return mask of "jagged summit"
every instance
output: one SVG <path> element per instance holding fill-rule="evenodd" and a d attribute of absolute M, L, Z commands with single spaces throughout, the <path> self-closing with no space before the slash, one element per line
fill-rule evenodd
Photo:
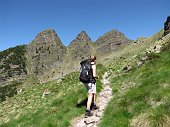
<path fill-rule="evenodd" d="M 49 68 L 56 67 L 58 67 L 62 62 L 66 53 L 66 48 L 63 44 L 58 36 L 54 30 L 50 29 L 48 29 L 38 34 L 35 39 L 34 39 L 32 43 L 30 43 L 27 47 L 28 51 L 28 55 L 29 59 L 31 62 L 31 73 L 40 76 L 45 74 Z"/>
<path fill-rule="evenodd" d="M 94 42 L 98 44 L 107 43 L 111 41 L 115 41 L 113 40 L 120 38 L 124 38 L 125 37 L 123 33 L 122 33 L 117 30 L 114 29 L 110 31 L 105 34 L 97 39 L 97 40 Z"/>
<path fill-rule="evenodd" d="M 84 30 L 80 32 L 77 36 L 70 44 L 71 45 L 73 43 L 86 42 L 92 42 L 91 38 L 89 37 L 87 33 L 86 33 Z"/>
<path fill-rule="evenodd" d="M 92 45 L 91 47 L 92 42 L 90 38 L 85 31 L 81 31 L 83 32 L 80 32 L 74 40 L 70 43 L 69 48 L 71 55 L 72 59 L 75 60 L 85 58 L 90 55 L 91 51 L 91 49 Z"/>
<path fill-rule="evenodd" d="M 102 36 L 98 38 L 95 42 L 96 47 L 99 46 L 97 49 L 97 54 L 109 53 L 111 51 L 115 50 L 124 46 L 127 44 L 129 44 L 131 41 L 127 38 L 125 37 L 123 33 L 122 33 L 117 30 L 113 30 L 109 32 L 108 32 Z"/>
<path fill-rule="evenodd" d="M 62 43 L 56 32 L 52 29 L 49 29 L 45 30 L 39 33 L 35 38 L 34 42 L 36 42 L 38 44 L 42 44 L 43 43 L 44 44 L 52 42 L 59 44 L 63 44 Z"/>

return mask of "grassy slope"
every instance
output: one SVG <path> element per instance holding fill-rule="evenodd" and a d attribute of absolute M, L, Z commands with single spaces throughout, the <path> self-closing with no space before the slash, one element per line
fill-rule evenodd
<path fill-rule="evenodd" d="M 84 99 L 86 95 L 85 88 L 79 82 L 77 79 L 78 75 L 77 73 L 72 73 L 65 78 L 62 82 L 58 83 L 55 80 L 41 85 L 35 85 L 25 90 L 19 94 L 12 98 L 10 98 L 2 104 L 0 104 L 0 126 L 38 126 L 63 126 L 61 127 L 69 126 L 71 119 L 83 113 L 85 108 L 86 107 L 82 107 L 78 108 L 75 106 L 78 100 Z M 147 72 L 151 67 L 150 63 L 148 63 L 144 66 L 138 70 L 134 70 L 127 74 L 123 74 L 118 71 L 126 61 L 130 57 L 133 61 L 134 55 L 139 55 L 143 54 L 145 50 L 149 45 L 153 43 L 159 38 L 162 33 L 162 31 L 140 44 L 132 44 L 128 46 L 122 50 L 109 55 L 103 59 L 104 63 L 114 71 L 114 74 L 112 78 L 112 84 L 114 95 L 114 99 L 110 103 L 105 113 L 106 113 L 102 122 L 101 121 L 101 126 L 117 126 L 115 127 L 122 126 L 124 127 L 139 121 L 140 116 L 144 119 L 149 118 L 154 122 L 154 118 L 158 121 L 156 118 L 160 118 L 147 114 L 146 116 L 145 111 L 150 112 L 150 114 L 154 114 L 152 112 L 158 113 L 157 116 L 160 114 L 156 110 L 152 108 L 157 102 L 150 97 L 147 103 L 139 98 L 150 93 L 149 89 L 152 89 L 151 85 L 148 86 L 149 82 L 153 82 L 149 80 L 144 79 L 149 77 L 152 71 Z M 51 94 L 45 98 L 41 98 L 42 94 L 45 89 L 49 89 L 51 92 Z M 100 76 L 106 71 L 102 65 L 98 65 Z M 98 82 L 98 92 L 101 88 L 101 83 Z M 124 57 L 125 59 L 120 59 L 120 57 Z M 109 112 L 111 108 L 113 112 Z M 145 94 L 141 94 L 144 93 L 140 90 L 143 90 Z M 157 103 L 162 103 L 162 100 Z M 159 107 L 161 111 L 163 108 Z M 151 80 L 154 77 L 150 77 Z M 62 92 L 66 89 L 66 92 Z M 156 67 L 152 69 L 155 70 Z M 160 93 L 161 97 L 163 95 Z M 156 60 L 159 62 L 159 59 Z M 150 67 L 149 69 L 146 67 Z M 157 86 L 154 88 L 158 88 Z M 6 121 L 6 123 L 3 122 Z"/>
<path fill-rule="evenodd" d="M 113 93 L 114 97 L 106 109 L 104 118 L 101 123 L 99 127 L 122 127 L 133 126 L 152 127 L 170 126 L 170 98 L 169 100 L 170 94 L 170 65 L 169 67 L 170 59 L 170 51 L 167 51 L 155 56 L 152 60 L 146 63 L 140 68 L 135 68 L 128 73 L 124 73 L 116 72 L 114 71 L 120 67 L 115 64 L 111 69 L 113 69 L 114 73 L 111 78 L 111 85 L 113 89 Z"/>
<path fill-rule="evenodd" d="M 51 127 L 50 126 L 66 127 L 70 125 L 70 121 L 75 117 L 80 115 L 80 114 L 84 113 L 85 107 L 85 106 L 76 107 L 77 102 L 81 99 L 85 99 L 87 95 L 85 87 L 78 81 L 79 74 L 76 72 L 64 77 L 61 82 L 56 81 L 56 80 L 40 85 L 35 85 L 26 89 L 23 88 L 23 92 L 22 92 L 17 95 L 13 97 L 8 99 L 2 103 L 0 105 L 0 126 L 5 127 L 25 126 L 23 127 L 31 126 Z M 99 74 L 101 78 L 103 74 L 106 70 L 105 69 L 102 65 L 97 65 L 98 70 L 98 74 Z M 49 95 L 42 99 L 42 95 L 45 89 L 47 89 L 50 91 L 50 95 Z M 98 89 L 97 88 L 98 93 L 101 89 L 102 87 L 100 81 L 97 81 Z"/>
<path fill-rule="evenodd" d="M 26 60 L 27 62 L 25 55 L 26 50 L 26 46 L 25 45 L 21 45 L 19 46 L 13 47 L 6 50 L 0 52 L 0 78 L 1 80 L 4 79 L 5 83 L 1 83 L 0 81 L 0 102 L 5 100 L 7 96 L 8 97 L 11 97 L 15 95 L 17 91 L 16 92 L 16 88 L 24 81 L 22 81 L 27 73 L 26 66 Z"/>

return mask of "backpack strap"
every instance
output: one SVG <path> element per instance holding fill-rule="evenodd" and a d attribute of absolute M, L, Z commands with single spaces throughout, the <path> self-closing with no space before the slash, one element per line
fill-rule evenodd
<path fill-rule="evenodd" d="M 95 62 L 92 62 L 91 65 L 95 65 Z"/>

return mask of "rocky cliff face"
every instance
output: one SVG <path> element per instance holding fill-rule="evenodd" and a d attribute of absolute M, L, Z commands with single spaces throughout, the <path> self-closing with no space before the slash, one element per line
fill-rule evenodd
<path fill-rule="evenodd" d="M 164 36 L 165 36 L 170 33 L 170 16 L 168 16 L 166 22 L 164 24 Z"/>
<path fill-rule="evenodd" d="M 69 48 L 70 53 L 72 60 L 80 60 L 89 56 L 90 54 L 91 56 L 92 48 L 92 42 L 91 40 L 85 31 L 82 31 L 82 32 L 78 34 L 76 38 L 71 42 L 68 48 Z"/>
<path fill-rule="evenodd" d="M 30 66 L 31 68 L 29 72 L 38 76 L 39 77 L 48 73 L 51 68 L 56 67 L 57 67 L 62 64 L 63 61 L 66 53 L 66 48 L 62 43 L 58 36 L 57 35 L 54 30 L 49 29 L 42 32 L 36 36 L 35 40 L 27 46 L 28 54 L 28 58 L 30 62 Z"/>
<path fill-rule="evenodd" d="M 130 43 L 130 40 L 125 37 L 124 34 L 116 30 L 113 30 L 109 32 L 100 37 L 99 36 L 99 40 L 98 38 L 95 43 L 96 47 L 98 46 L 97 51 L 96 49 L 96 54 L 103 54 L 108 53 L 117 49 L 121 47 Z"/>

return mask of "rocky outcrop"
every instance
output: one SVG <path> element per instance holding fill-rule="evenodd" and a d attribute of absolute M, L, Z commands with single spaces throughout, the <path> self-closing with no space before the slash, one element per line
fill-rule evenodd
<path fill-rule="evenodd" d="M 70 53 L 72 60 L 80 60 L 89 56 L 90 54 L 91 56 L 92 48 L 92 42 L 91 40 L 85 31 L 82 31 L 82 32 L 78 34 L 76 38 L 70 43 L 69 48 Z"/>
<path fill-rule="evenodd" d="M 121 47 L 125 45 L 128 45 L 131 41 L 126 38 L 123 33 L 120 32 L 116 30 L 113 30 L 105 34 L 98 39 L 96 40 L 95 45 L 98 46 L 96 53 L 97 54 L 103 54 L 108 53 L 115 50 L 120 48 Z"/>
<path fill-rule="evenodd" d="M 140 44 L 145 42 L 147 39 L 146 37 L 141 37 L 139 38 L 138 38 L 134 41 L 132 42 Z"/>
<path fill-rule="evenodd" d="M 168 16 L 166 22 L 164 24 L 164 36 L 165 36 L 170 33 L 170 16 Z"/>
<path fill-rule="evenodd" d="M 145 54 L 157 53 L 161 53 L 159 52 L 164 51 L 170 48 L 170 34 L 167 34 L 167 36 L 162 37 L 160 40 L 156 41 L 154 45 L 152 45 L 148 48 L 147 48 L 145 52 L 147 53 Z"/>
<path fill-rule="evenodd" d="M 30 68 L 30 73 L 33 74 L 38 75 L 36 76 L 40 77 L 48 73 L 51 68 L 60 66 L 62 63 L 64 59 L 66 52 L 66 48 L 62 43 L 60 39 L 57 35 L 54 30 L 50 29 L 42 32 L 36 36 L 35 40 L 27 46 L 29 63 L 31 65 L 29 65 L 31 69 Z"/>

